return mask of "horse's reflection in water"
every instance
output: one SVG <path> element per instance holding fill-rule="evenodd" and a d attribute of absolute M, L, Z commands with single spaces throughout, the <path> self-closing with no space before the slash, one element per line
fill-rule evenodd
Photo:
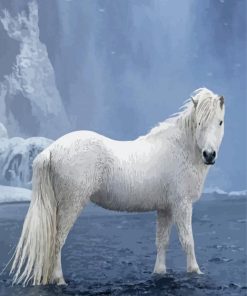
<path fill-rule="evenodd" d="M 191 222 L 192 218 L 192 204 L 200 197 L 203 185 L 210 166 L 215 162 L 224 131 L 224 99 L 207 89 L 203 88 L 194 92 L 193 96 L 185 104 L 182 111 L 151 130 L 147 135 L 140 137 L 133 141 L 116 141 L 93 132 L 81 131 L 70 133 L 57 140 L 35 159 L 33 169 L 33 185 L 32 200 L 24 224 L 21 237 L 17 247 L 12 269 L 14 273 L 14 283 L 21 283 L 26 284 L 30 281 L 35 285 L 52 283 L 65 284 L 61 264 L 61 249 L 72 226 L 83 208 L 91 201 L 104 208 L 119 211 L 139 212 L 157 210 L 157 232 L 156 236 L 157 254 L 154 273 L 160 274 L 166 272 L 165 257 L 171 227 L 174 222 L 178 230 L 179 238 L 187 256 L 187 272 L 201 273 L 196 260 Z"/>

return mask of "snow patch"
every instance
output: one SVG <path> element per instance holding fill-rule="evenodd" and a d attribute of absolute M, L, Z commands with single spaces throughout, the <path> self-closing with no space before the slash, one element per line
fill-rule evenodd
<path fill-rule="evenodd" d="M 216 194 L 223 195 L 227 195 L 228 193 L 221 189 L 217 187 L 208 187 L 210 188 L 206 188 L 203 193 L 210 194 Z"/>
<path fill-rule="evenodd" d="M 6 186 L 0 185 L 0 204 L 3 203 L 23 202 L 29 202 L 31 199 L 31 190 L 30 190 L 23 188 Z"/>
<path fill-rule="evenodd" d="M 229 192 L 229 194 L 227 195 L 232 196 L 247 196 L 247 190 L 244 190 L 240 191 L 233 191 Z"/>
<path fill-rule="evenodd" d="M 233 197 L 247 197 L 247 190 L 237 191 L 235 191 L 227 192 L 217 187 L 209 187 L 204 190 L 203 194 L 207 194 L 205 195 L 212 197 L 216 196 Z"/>

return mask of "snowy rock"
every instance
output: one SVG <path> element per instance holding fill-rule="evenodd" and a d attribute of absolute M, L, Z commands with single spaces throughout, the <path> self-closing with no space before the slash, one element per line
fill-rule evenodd
<path fill-rule="evenodd" d="M 31 187 L 32 169 L 32 163 L 35 157 L 43 150 L 53 142 L 46 138 L 36 137 L 25 139 L 17 137 L 8 139 L 3 137 L 0 142 L 0 184 L 12 186 L 17 186 L 29 188 Z"/>
<path fill-rule="evenodd" d="M 3 203 L 22 202 L 30 201 L 31 199 L 31 190 L 30 190 L 23 188 L 13 187 L 0 185 L 0 204 Z"/>
<path fill-rule="evenodd" d="M 7 128 L 10 135 L 23 135 L 27 136 L 34 135 L 43 135 L 49 137 L 55 137 L 69 130 L 70 124 L 59 93 L 56 86 L 54 70 L 49 59 L 46 46 L 39 40 L 39 26 L 38 7 L 36 1 L 33 1 L 28 4 L 28 12 L 23 11 L 15 17 L 11 15 L 6 9 L 0 17 L 0 22 L 10 38 L 15 40 L 19 43 L 20 49 L 19 53 L 16 57 L 16 60 L 11 74 L 6 75 L 2 83 L 0 83 L 0 116 Z"/>

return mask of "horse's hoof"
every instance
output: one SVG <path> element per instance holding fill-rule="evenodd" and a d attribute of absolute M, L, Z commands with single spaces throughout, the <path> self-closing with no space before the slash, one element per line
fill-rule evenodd
<path fill-rule="evenodd" d="M 63 277 L 61 278 L 57 278 L 53 279 L 52 283 L 58 285 L 59 286 L 63 286 L 61 285 L 67 286 L 68 285 L 65 281 Z"/>
<path fill-rule="evenodd" d="M 57 283 L 58 286 L 63 286 L 61 285 L 66 286 L 69 285 L 62 279 L 63 280 L 59 280 Z"/>
<path fill-rule="evenodd" d="M 193 267 L 195 268 L 190 268 L 186 271 L 190 273 L 195 273 L 199 275 L 205 274 L 198 268 L 200 267 Z"/>
<path fill-rule="evenodd" d="M 159 268 L 155 268 L 153 272 L 153 275 L 162 275 L 166 274 L 166 268 L 162 267 L 157 267 Z"/>
<path fill-rule="evenodd" d="M 203 272 L 199 269 L 200 270 L 196 271 L 197 274 L 202 275 L 205 273 Z"/>

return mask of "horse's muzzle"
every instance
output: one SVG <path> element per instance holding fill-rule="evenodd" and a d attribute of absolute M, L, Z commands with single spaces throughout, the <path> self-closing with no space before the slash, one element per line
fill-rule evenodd
<path fill-rule="evenodd" d="M 216 154 L 217 153 L 213 150 L 214 151 L 210 151 L 204 150 L 202 154 L 204 163 L 207 165 L 211 165 L 215 164 Z"/>

